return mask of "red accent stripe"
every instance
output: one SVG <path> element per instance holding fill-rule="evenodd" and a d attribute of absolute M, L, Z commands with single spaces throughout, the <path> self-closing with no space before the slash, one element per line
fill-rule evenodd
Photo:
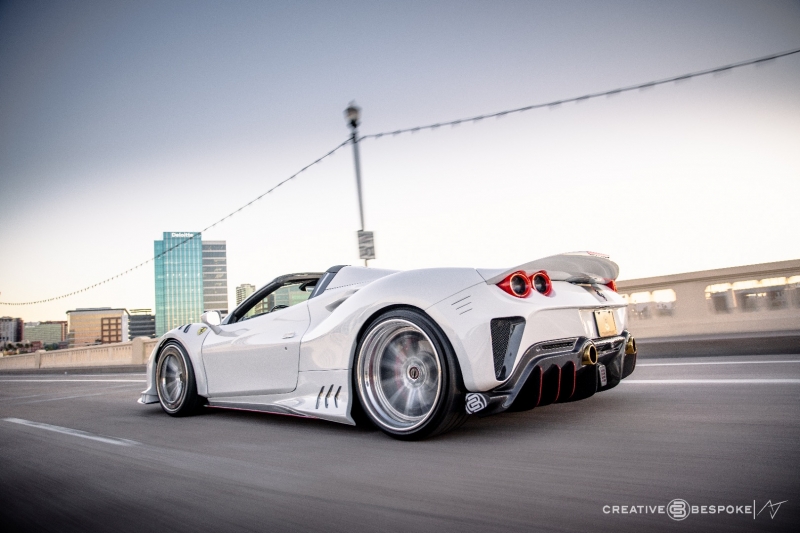
<path fill-rule="evenodd" d="M 557 401 L 560 394 L 560 390 L 561 390 L 560 386 L 561 384 L 562 370 L 560 366 L 555 366 L 558 370 L 557 387 L 557 392 L 553 401 L 555 402 Z"/>
<path fill-rule="evenodd" d="M 285 416 L 298 418 L 305 419 L 316 419 L 318 418 L 310 415 L 301 415 L 289 413 L 282 413 L 260 410 L 235 407 L 231 407 L 214 405 L 206 405 L 205 408 L 210 408 L 248 412 L 271 415 Z"/>
<path fill-rule="evenodd" d="M 538 372 L 538 395 L 536 403 L 534 407 L 538 406 L 541 401 L 542 392 L 543 386 L 543 372 L 540 366 L 537 366 L 536 369 Z"/>

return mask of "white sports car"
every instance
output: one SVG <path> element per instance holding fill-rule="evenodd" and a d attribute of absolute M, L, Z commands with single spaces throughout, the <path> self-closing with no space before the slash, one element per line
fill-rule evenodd
<path fill-rule="evenodd" d="M 201 406 L 251 410 L 319 418 L 348 424 L 367 419 L 386 433 L 399 439 L 420 439 L 450 430 L 463 423 L 470 414 L 484 416 L 509 410 L 520 411 L 555 402 L 574 401 L 614 387 L 635 369 L 636 343 L 626 328 L 626 303 L 616 292 L 617 265 L 601 254 L 582 252 L 552 256 L 509 269 L 444 268 L 397 271 L 340 265 L 325 272 L 282 275 L 256 292 L 222 320 L 216 311 L 204 313 L 201 323 L 181 326 L 164 335 L 150 357 L 147 372 L 148 388 L 141 394 L 140 404 L 158 403 L 172 416 L 192 414 Z"/>

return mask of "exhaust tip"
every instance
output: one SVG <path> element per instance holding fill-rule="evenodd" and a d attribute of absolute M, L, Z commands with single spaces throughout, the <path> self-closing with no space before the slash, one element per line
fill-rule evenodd
<path fill-rule="evenodd" d="M 636 342 L 633 336 L 631 334 L 626 342 L 625 351 L 625 355 L 635 355 L 637 352 Z"/>
<path fill-rule="evenodd" d="M 581 360 L 583 365 L 593 365 L 597 364 L 598 358 L 597 350 L 593 343 L 587 343 L 583 350 L 582 358 Z"/>

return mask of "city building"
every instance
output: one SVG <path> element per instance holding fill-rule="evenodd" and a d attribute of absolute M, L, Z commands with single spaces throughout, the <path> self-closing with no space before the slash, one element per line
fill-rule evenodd
<path fill-rule="evenodd" d="M 0 346 L 4 345 L 7 343 L 17 343 L 22 341 L 24 333 L 23 326 L 23 322 L 21 318 L 3 317 L 0 320 Z"/>
<path fill-rule="evenodd" d="M 129 314 L 126 309 L 116 308 L 81 308 L 67 311 L 69 320 L 68 329 L 68 344 L 70 348 L 98 344 L 103 344 L 121 342 L 128 339 L 128 322 Z"/>
<path fill-rule="evenodd" d="M 143 337 L 156 338 L 156 330 L 155 315 L 153 315 L 151 309 L 131 309 L 129 318 L 128 327 L 129 334 L 128 337 L 131 340 L 137 337 Z"/>
<path fill-rule="evenodd" d="M 224 316 L 228 314 L 227 263 L 226 256 L 226 241 L 202 241 L 203 299 L 204 311 L 217 310 Z"/>
<path fill-rule="evenodd" d="M 242 284 L 236 287 L 236 304 L 237 306 L 247 299 L 250 295 L 254 293 L 256 288 L 253 284 Z"/>
<path fill-rule="evenodd" d="M 163 240 L 154 241 L 155 265 L 155 311 L 156 335 L 160 336 L 180 325 L 197 322 L 204 310 L 203 282 L 203 250 L 200 232 L 163 232 Z"/>
<path fill-rule="evenodd" d="M 53 344 L 57 344 L 67 339 L 68 321 L 45 321 L 41 322 L 24 322 L 24 340 L 34 342 L 39 341 L 44 345 Z"/>

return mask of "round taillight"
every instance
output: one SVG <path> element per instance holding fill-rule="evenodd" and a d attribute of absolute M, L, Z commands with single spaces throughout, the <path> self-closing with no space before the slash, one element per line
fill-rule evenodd
<path fill-rule="evenodd" d="M 534 289 L 538 292 L 544 295 L 549 295 L 552 291 L 552 285 L 551 281 L 549 277 L 545 271 L 538 271 L 531 276 L 531 283 Z"/>
<path fill-rule="evenodd" d="M 528 278 L 524 272 L 520 271 L 511 274 L 498 284 L 499 287 L 509 294 L 521 298 L 527 297 L 531 291 L 531 286 Z"/>

